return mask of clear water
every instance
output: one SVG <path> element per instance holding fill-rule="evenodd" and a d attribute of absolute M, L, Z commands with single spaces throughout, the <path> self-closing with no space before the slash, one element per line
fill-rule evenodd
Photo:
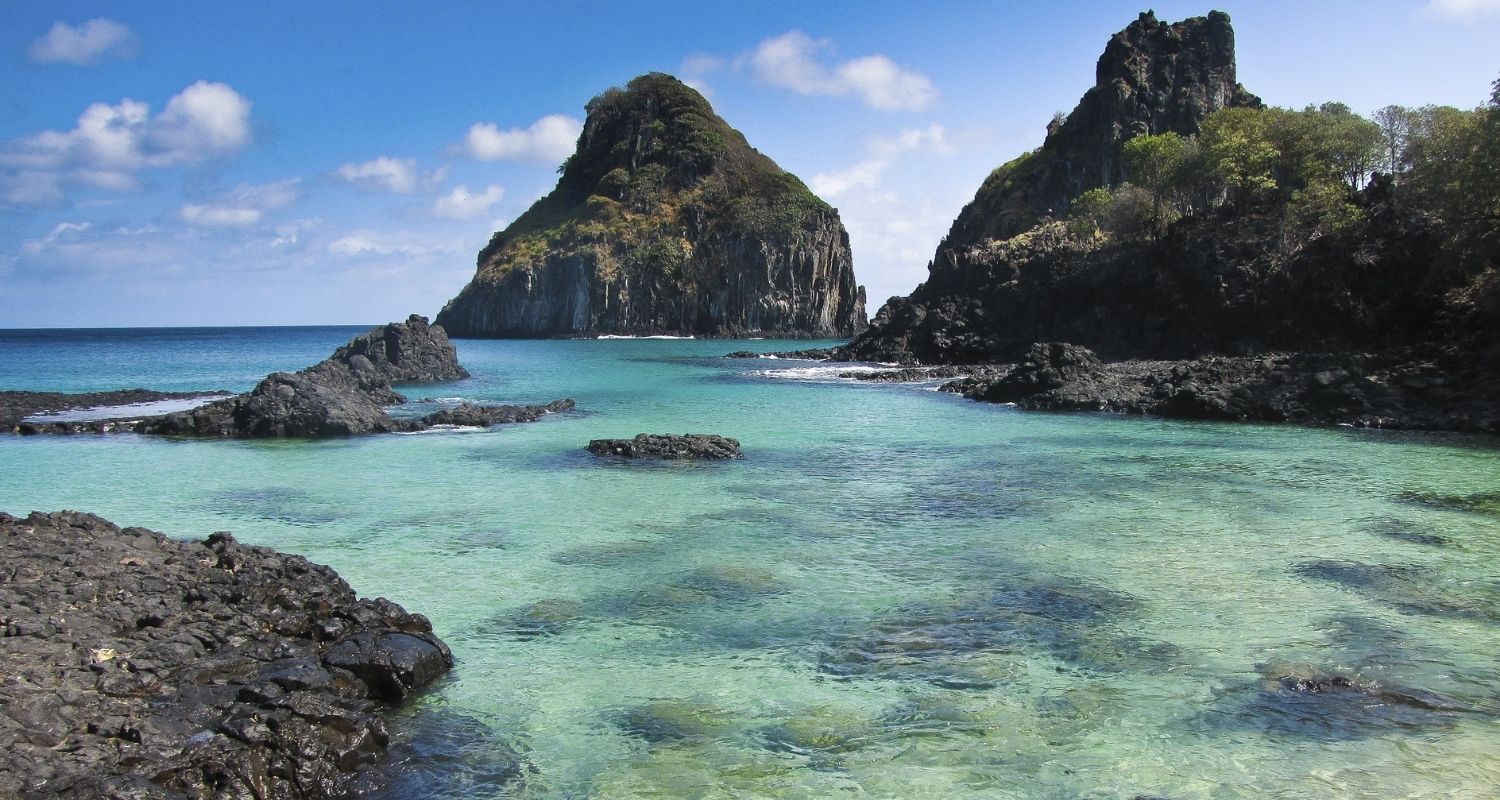
<path fill-rule="evenodd" d="M 716 359 L 732 349 L 784 347 L 778 342 L 618 341 L 458 342 L 472 380 L 407 389 L 410 396 L 533 402 L 573 396 L 580 412 L 487 431 L 308 442 L 164 441 L 132 436 L 0 439 L 0 510 L 77 508 L 186 537 L 232 529 L 241 540 L 298 552 L 334 567 L 364 594 L 387 596 L 428 616 L 458 657 L 457 671 L 397 723 L 403 752 L 428 754 L 391 792 L 399 797 L 1327 798 L 1494 797 L 1500 771 L 1500 515 L 1421 501 L 1429 495 L 1470 496 L 1500 489 L 1500 454 L 1493 439 L 1031 413 L 974 403 L 919 387 L 842 382 L 806 363 Z M 117 358 L 97 359 L 92 342 L 0 342 L 0 388 L 244 388 L 247 371 L 298 367 L 322 358 L 351 331 L 310 328 L 240 346 L 205 333 L 220 355 L 200 364 L 192 331 L 139 341 L 115 331 Z M 596 460 L 581 449 L 589 439 L 647 432 L 715 432 L 740 438 L 747 457 L 731 464 L 627 464 Z M 1267 690 L 1267 677 L 1300 670 L 1353 675 L 1378 691 L 1296 695 Z M 520 782 L 495 783 L 504 748 L 520 751 L 531 768 Z M 46 366 L 17 362 L 41 350 L 51 352 Z"/>

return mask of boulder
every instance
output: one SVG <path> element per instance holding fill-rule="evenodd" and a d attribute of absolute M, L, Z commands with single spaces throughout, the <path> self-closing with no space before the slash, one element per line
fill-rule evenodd
<path fill-rule="evenodd" d="M 712 434 L 651 434 L 641 433 L 630 439 L 598 439 L 590 441 L 586 449 L 597 456 L 616 456 L 628 458 L 648 458 L 674 460 L 681 459 L 733 459 L 742 457 L 738 440 Z"/>

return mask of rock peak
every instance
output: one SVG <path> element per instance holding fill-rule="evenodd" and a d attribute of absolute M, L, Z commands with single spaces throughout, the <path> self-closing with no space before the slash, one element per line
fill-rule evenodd
<path fill-rule="evenodd" d="M 1124 179 L 1121 151 L 1125 142 L 1138 135 L 1175 132 L 1185 136 L 1196 135 L 1205 116 L 1220 108 L 1236 106 L 1260 107 L 1260 100 L 1237 82 L 1234 34 L 1228 14 L 1217 11 L 1175 23 L 1160 22 L 1152 11 L 1146 11 L 1110 39 L 1096 65 L 1096 81 L 1063 122 L 1050 125 L 1043 147 L 996 170 L 961 214 L 949 234 L 948 244 L 973 244 L 986 239 L 1005 239 L 1033 226 L 1044 217 L 1062 215 L 1075 197 L 1092 188 L 1114 185 Z"/>
<path fill-rule="evenodd" d="M 796 178 L 750 146 L 743 135 L 718 116 L 700 93 L 670 75 L 649 72 L 591 99 L 575 152 L 563 165 L 557 187 L 504 230 L 497 232 L 479 255 L 476 276 L 440 313 L 436 322 L 455 335 L 529 337 L 612 334 L 848 336 L 864 328 L 863 290 L 854 279 L 847 235 L 836 212 Z"/>

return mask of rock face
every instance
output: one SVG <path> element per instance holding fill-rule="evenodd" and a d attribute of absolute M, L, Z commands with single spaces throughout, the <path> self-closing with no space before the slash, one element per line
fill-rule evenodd
<path fill-rule="evenodd" d="M 8 790 L 27 797 L 92 798 L 197 797 L 320 798 L 343 796 L 380 757 L 388 744 L 381 704 L 398 702 L 447 672 L 453 659 L 426 619 L 383 599 L 360 599 L 331 569 L 265 548 L 240 545 L 228 533 L 215 533 L 203 542 L 178 542 L 142 528 L 122 529 L 93 515 L 66 512 L 17 518 L 0 512 L 0 612 L 4 623 L 3 678 L 0 693 L 0 764 Z"/>
<path fill-rule="evenodd" d="M 1137 317 L 1097 306 L 1103 293 L 1115 291 L 1088 272 L 1111 257 L 1069 251 L 1062 237 L 1043 229 L 1011 241 L 1046 218 L 1064 216 L 1073 199 L 1088 189 L 1115 185 L 1125 180 L 1122 152 L 1125 142 L 1139 135 L 1173 132 L 1186 136 L 1196 135 L 1205 116 L 1223 107 L 1260 107 L 1261 101 L 1237 83 L 1233 32 L 1228 15 L 1219 12 L 1169 25 L 1146 12 L 1110 40 L 1096 67 L 1096 82 L 1065 121 L 1052 124 L 1042 147 L 994 170 L 960 214 L 929 264 L 929 278 L 907 298 L 893 298 L 881 308 L 868 330 L 847 348 L 846 357 L 883 361 L 963 363 L 1015 360 L 1031 342 L 1062 338 L 1102 349 L 1109 334 L 1082 341 L 1061 330 L 1036 331 L 1055 316 L 1067 317 L 1075 307 L 1091 321 L 1102 316 L 1131 321 Z M 1052 285 L 1055 274 L 1090 283 L 1077 293 Z M 1143 269 L 1137 275 L 1151 276 L 1156 270 Z"/>
<path fill-rule="evenodd" d="M 847 235 L 835 210 L 812 194 L 801 181 L 749 146 L 743 135 L 718 117 L 700 94 L 670 76 L 652 72 L 592 99 L 575 154 L 565 162 L 557 188 L 500 233 L 479 253 L 477 276 L 438 314 L 437 323 L 459 337 L 541 337 L 598 334 L 667 334 L 712 336 L 850 336 L 865 327 L 864 291 L 854 279 Z"/>
<path fill-rule="evenodd" d="M 337 349 L 329 359 L 295 373 L 272 373 L 250 392 L 191 410 L 141 422 L 135 430 L 153 434 L 259 438 L 295 437 L 310 438 L 419 430 L 438 424 L 484 425 L 533 421 L 545 414 L 573 408 L 573 401 L 565 400 L 542 406 L 480 406 L 470 404 L 432 414 L 420 420 L 394 420 L 383 407 L 407 402 L 406 398 L 393 390 L 391 383 L 457 380 L 469 375 L 458 363 L 455 349 L 440 326 L 430 326 L 424 317 L 413 315 L 405 322 L 380 326 Z"/>
<path fill-rule="evenodd" d="M 600 439 L 590 441 L 586 449 L 593 454 L 601 456 L 619 456 L 629 458 L 650 458 L 671 460 L 686 459 L 733 459 L 742 457 L 738 440 L 711 434 L 648 434 L 642 433 L 631 439 Z"/>
<path fill-rule="evenodd" d="M 972 202 L 960 213 L 947 238 L 954 249 L 986 239 L 1005 239 L 1032 227 L 1045 216 L 1062 216 L 1075 198 L 1088 189 L 1118 184 L 1126 178 L 1121 152 L 1126 141 L 1139 135 L 1173 132 L 1186 136 L 1196 135 L 1205 117 L 1219 108 L 1241 106 L 1260 107 L 1261 101 L 1237 83 L 1234 34 L 1228 15 L 1217 11 L 1174 24 L 1159 22 L 1149 10 L 1111 39 L 1096 65 L 1096 81 L 1064 121 L 1053 123 L 1041 148 L 992 172 Z"/>

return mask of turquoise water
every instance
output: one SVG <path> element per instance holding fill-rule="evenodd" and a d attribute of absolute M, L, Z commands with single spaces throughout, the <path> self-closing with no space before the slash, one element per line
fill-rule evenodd
<path fill-rule="evenodd" d="M 458 657 L 456 672 L 397 724 L 401 751 L 427 753 L 426 762 L 402 776 L 391 797 L 592 797 L 1163 798 L 1494 797 L 1500 772 L 1500 518 L 1482 496 L 1500 487 L 1500 457 L 1494 439 L 1032 413 L 966 401 L 921 387 L 853 384 L 805 362 L 716 359 L 732 349 L 784 347 L 776 341 L 458 341 L 472 380 L 407 389 L 408 396 L 533 402 L 573 396 L 580 412 L 493 430 L 309 442 L 164 441 L 132 436 L 0 439 L 0 510 L 76 508 L 187 537 L 219 530 L 331 564 L 363 594 L 384 595 L 428 616 Z M 171 359 L 137 352 L 128 371 L 55 341 L 52 388 L 244 388 L 243 369 L 229 356 L 214 368 L 187 367 L 192 335 L 178 332 Z M 647 432 L 715 432 L 741 439 L 746 458 L 727 464 L 629 464 L 596 460 L 580 449 L 589 439 Z M 322 358 L 349 330 L 315 329 L 259 343 L 254 363 L 287 369 Z M 1374 690 L 1300 694 L 1273 690 L 1272 677 L 1334 671 Z M 14 343 L 0 335 L 0 388 L 19 388 Z M 507 747 L 530 765 L 521 781 L 496 785 Z"/>

